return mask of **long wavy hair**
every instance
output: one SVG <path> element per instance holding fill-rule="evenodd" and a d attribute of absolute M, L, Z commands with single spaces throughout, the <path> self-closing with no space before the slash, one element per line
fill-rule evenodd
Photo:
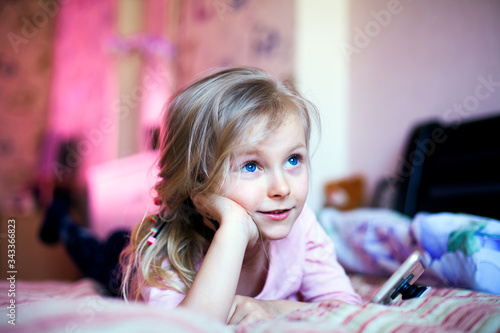
<path fill-rule="evenodd" d="M 159 219 L 166 221 L 166 225 L 152 246 L 147 241 L 154 222 L 152 218 L 146 218 L 134 228 L 128 246 L 122 253 L 120 260 L 123 274 L 122 293 L 126 299 L 140 299 L 142 287 L 147 284 L 157 287 L 174 289 L 184 293 L 189 289 L 195 277 L 197 265 L 210 245 L 214 232 L 203 224 L 202 216 L 198 214 L 190 198 L 199 193 L 217 193 L 222 187 L 230 169 L 231 156 L 237 151 L 260 141 L 282 124 L 286 117 L 292 114 L 298 115 L 302 122 L 308 147 L 313 119 L 319 124 L 319 117 L 315 106 L 304 98 L 289 84 L 277 81 L 264 71 L 249 66 L 222 70 L 194 82 L 173 96 L 165 110 L 159 140 L 160 148 L 158 181 L 154 188 L 160 207 Z M 250 138 L 248 134 L 253 127 L 263 121 L 266 125 L 264 130 Z"/>

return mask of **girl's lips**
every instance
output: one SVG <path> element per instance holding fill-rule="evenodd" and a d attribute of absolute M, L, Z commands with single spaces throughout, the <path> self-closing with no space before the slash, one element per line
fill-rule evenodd
<path fill-rule="evenodd" d="M 260 212 L 261 214 L 270 219 L 276 221 L 281 221 L 285 219 L 290 215 L 291 209 L 287 209 L 285 210 L 280 210 L 265 212 Z"/>

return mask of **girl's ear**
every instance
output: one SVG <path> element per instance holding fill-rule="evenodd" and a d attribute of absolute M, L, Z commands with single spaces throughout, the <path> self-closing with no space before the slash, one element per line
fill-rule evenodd
<path fill-rule="evenodd" d="M 209 212 L 205 209 L 203 209 L 206 205 L 206 200 L 207 200 L 206 196 L 202 194 L 196 195 L 191 195 L 189 200 L 191 201 L 191 206 L 195 209 L 197 214 L 199 214 L 201 219 L 203 220 L 203 224 L 210 229 L 216 232 L 220 225 L 218 221 L 211 216 Z"/>
<path fill-rule="evenodd" d="M 218 221 L 214 219 L 203 216 L 203 224 L 207 227 L 215 232 L 219 229 L 220 225 Z"/>

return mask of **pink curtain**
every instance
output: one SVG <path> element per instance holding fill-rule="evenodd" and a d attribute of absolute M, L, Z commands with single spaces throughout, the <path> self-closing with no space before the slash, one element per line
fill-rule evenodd
<path fill-rule="evenodd" d="M 44 166 L 45 170 L 60 178 L 69 173 L 77 171 L 81 178 L 89 166 L 112 159 L 116 143 L 117 93 L 118 85 L 113 55 L 110 49 L 110 40 L 115 35 L 116 2 L 112 0 L 74 0 L 64 2 L 60 6 L 55 27 L 52 82 L 49 100 L 48 147 L 44 155 L 46 159 Z M 76 139 L 75 145 L 67 150 L 63 165 L 53 159 L 56 145 L 71 138 Z"/>

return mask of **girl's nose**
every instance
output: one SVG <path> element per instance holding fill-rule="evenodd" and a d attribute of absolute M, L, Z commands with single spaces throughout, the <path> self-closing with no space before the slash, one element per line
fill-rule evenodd
<path fill-rule="evenodd" d="M 275 172 L 270 175 L 270 182 L 268 190 L 268 196 L 272 198 L 287 197 L 290 193 L 290 187 L 288 182 L 285 176 L 280 172 Z"/>

